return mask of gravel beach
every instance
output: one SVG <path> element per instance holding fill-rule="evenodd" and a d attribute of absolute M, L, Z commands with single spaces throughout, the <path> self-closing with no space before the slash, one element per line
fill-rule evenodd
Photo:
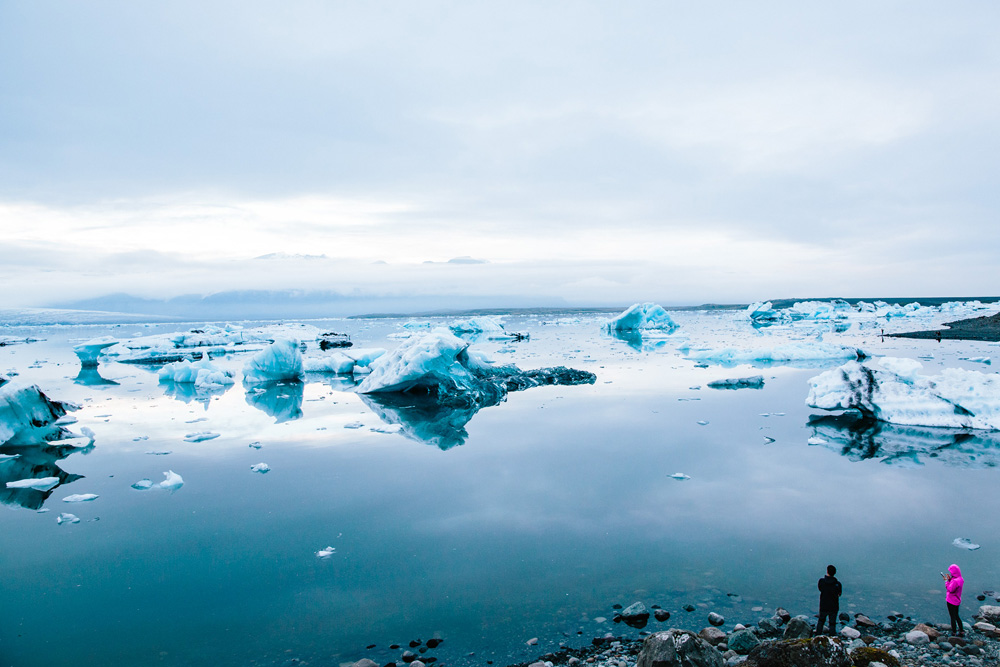
<path fill-rule="evenodd" d="M 887 334 L 888 336 L 905 338 L 966 340 L 981 341 L 1000 341 L 1000 313 L 997 314 L 945 323 L 942 328 L 934 330 Z"/>

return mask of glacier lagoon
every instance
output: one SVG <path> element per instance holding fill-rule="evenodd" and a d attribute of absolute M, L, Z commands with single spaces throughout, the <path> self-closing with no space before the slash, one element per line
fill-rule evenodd
<path fill-rule="evenodd" d="M 764 617 L 781 604 L 793 614 L 815 614 L 816 581 L 833 562 L 845 587 L 842 610 L 882 617 L 896 610 L 920 620 L 946 620 L 939 570 L 956 561 L 966 574 L 965 618 L 977 609 L 976 592 L 1000 588 L 1000 520 L 994 506 L 1000 438 L 997 433 L 858 423 L 805 406 L 810 379 L 844 359 L 747 363 L 745 354 L 711 356 L 708 350 L 805 348 L 818 342 L 859 348 L 871 355 L 918 359 L 929 376 L 951 367 L 993 372 L 983 361 L 1000 350 L 994 343 L 883 338 L 879 333 L 930 328 L 957 316 L 930 310 L 887 319 L 862 313 L 837 321 L 802 320 L 755 328 L 736 311 L 670 312 L 679 329 L 643 335 L 607 335 L 601 326 L 610 315 L 517 315 L 503 318 L 508 330 L 531 334 L 519 342 L 474 339 L 473 349 L 525 369 L 563 365 L 596 373 L 594 385 L 540 387 L 509 394 L 505 402 L 480 410 L 358 395 L 350 377 L 308 373 L 305 382 L 246 388 L 237 381 L 248 354 L 213 357 L 212 364 L 234 372 L 237 384 L 208 391 L 158 382 L 158 367 L 102 359 L 97 369 L 82 369 L 72 346 L 106 335 L 121 339 L 192 328 L 192 324 L 5 327 L 4 336 L 43 340 L 0 347 L 0 373 L 41 388 L 51 399 L 79 404 L 67 429 L 94 432 L 92 448 L 0 448 L 3 480 L 57 476 L 62 482 L 47 492 L 0 488 L 4 622 L 0 627 L 0 659 L 13 665 L 96 665 L 336 664 L 369 657 L 382 664 L 397 659 L 411 640 L 441 637 L 444 643 L 425 654 L 449 665 L 517 662 L 609 633 L 634 636 L 639 631 L 611 621 L 614 604 L 657 604 L 672 613 L 669 622 L 646 626 L 701 629 L 710 610 L 726 616 L 726 629 Z M 317 330 L 347 332 L 358 347 L 394 349 L 408 331 L 406 318 L 306 321 Z M 134 482 L 163 480 L 167 470 L 184 477 L 180 488 L 135 490 Z M 711 389 L 709 382 L 760 375 L 761 388 Z M 954 547 L 956 537 L 982 546 L 973 551 Z M 99 496 L 87 502 L 63 502 L 78 493 Z M 436 327 L 458 318 L 423 318 Z M 56 521 L 70 511 L 80 522 Z M 265 461 L 267 474 L 250 470 Z"/>

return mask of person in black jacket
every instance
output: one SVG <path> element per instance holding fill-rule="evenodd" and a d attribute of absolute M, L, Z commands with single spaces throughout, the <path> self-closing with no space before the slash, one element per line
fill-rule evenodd
<path fill-rule="evenodd" d="M 819 619 L 815 631 L 816 636 L 822 634 L 824 620 L 828 619 L 829 635 L 836 635 L 836 625 L 839 609 L 839 598 L 842 592 L 842 586 L 835 576 L 836 572 L 836 567 L 832 565 L 827 565 L 827 575 L 818 581 L 818 588 L 820 592 Z"/>

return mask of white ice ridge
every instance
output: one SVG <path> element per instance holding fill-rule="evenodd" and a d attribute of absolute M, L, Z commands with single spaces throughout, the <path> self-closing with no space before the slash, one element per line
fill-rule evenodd
<path fill-rule="evenodd" d="M 703 349 L 691 349 L 688 343 L 677 348 L 690 359 L 698 361 L 724 363 L 781 362 L 808 361 L 848 359 L 861 359 L 867 356 L 861 349 L 820 342 L 799 342 L 771 347 L 753 349 L 737 348 Z"/>
<path fill-rule="evenodd" d="M 158 374 L 159 382 L 172 382 L 180 384 L 192 384 L 196 387 L 207 388 L 215 388 L 234 384 L 233 372 L 219 368 L 206 358 L 200 361 L 179 361 L 168 364 L 161 368 Z"/>
<path fill-rule="evenodd" d="M 43 432 L 58 419 L 66 414 L 67 408 L 75 410 L 75 406 L 50 400 L 37 386 L 13 382 L 9 382 L 0 386 L 0 445 L 10 442 L 25 444 L 33 444 L 44 439 Z"/>
<path fill-rule="evenodd" d="M 660 330 L 671 331 L 679 327 L 662 306 L 651 302 L 634 304 L 618 316 L 605 322 L 604 327 L 608 332 L 623 332 L 647 330 Z"/>
<path fill-rule="evenodd" d="M 72 503 L 83 502 L 87 502 L 95 500 L 100 496 L 96 494 L 89 493 L 87 494 L 74 494 L 64 497 L 62 501 Z"/>
<path fill-rule="evenodd" d="M 118 340 L 109 336 L 96 338 L 74 346 L 73 350 L 80 360 L 82 366 L 86 368 L 96 367 L 100 356 L 106 348 L 116 345 Z"/>
<path fill-rule="evenodd" d="M 374 361 L 386 353 L 384 348 L 351 348 L 337 351 L 321 357 L 303 357 L 303 369 L 307 372 L 318 372 L 342 374 L 363 373 L 369 372 L 370 368 Z"/>
<path fill-rule="evenodd" d="M 855 410 L 881 421 L 904 425 L 991 430 L 1000 430 L 1000 375 L 955 368 L 944 369 L 941 374 L 933 376 L 918 375 L 923 365 L 914 360 L 886 357 L 879 360 L 878 369 L 854 361 L 818 375 L 810 380 L 811 387 L 806 402 L 810 407 L 832 410 Z"/>
<path fill-rule="evenodd" d="M 302 357 L 298 341 L 294 339 L 280 339 L 256 354 L 245 364 L 243 370 L 245 382 L 254 384 L 281 381 L 292 381 L 301 380 L 304 374 Z"/>

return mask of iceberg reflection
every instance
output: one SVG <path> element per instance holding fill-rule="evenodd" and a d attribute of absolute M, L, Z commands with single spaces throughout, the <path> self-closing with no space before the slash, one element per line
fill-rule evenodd
<path fill-rule="evenodd" d="M 81 366 L 79 373 L 73 380 L 75 384 L 87 386 L 120 385 L 117 381 L 105 378 L 101 376 L 96 366 Z"/>
<path fill-rule="evenodd" d="M 922 465 L 929 459 L 935 459 L 949 466 L 969 468 L 996 467 L 1000 461 L 1000 432 L 900 425 L 874 420 L 853 411 L 838 415 L 812 416 L 807 425 L 814 430 L 808 444 L 828 448 L 855 461 L 877 459 L 889 465 L 908 466 Z"/>
<path fill-rule="evenodd" d="M 261 384 L 245 385 L 246 391 L 246 402 L 253 407 L 275 418 L 275 424 L 298 419 L 302 416 L 302 406 L 304 395 L 304 383 L 297 381 L 283 381 Z"/>
<path fill-rule="evenodd" d="M 94 447 L 92 445 L 82 448 L 71 446 L 0 446 L 0 504 L 34 510 L 40 509 L 55 489 L 62 485 L 81 479 L 82 475 L 67 473 L 55 463 L 75 452 L 87 453 Z M 7 483 L 27 479 L 36 479 L 46 477 L 58 478 L 58 484 L 44 491 L 32 488 L 7 488 Z"/>
<path fill-rule="evenodd" d="M 380 394 L 358 394 L 364 402 L 384 423 L 401 426 L 400 433 L 407 438 L 436 446 L 443 451 L 465 443 L 468 436 L 465 426 L 480 409 L 477 405 L 453 406 L 443 405 L 435 396 L 399 393 L 382 393 Z"/>

